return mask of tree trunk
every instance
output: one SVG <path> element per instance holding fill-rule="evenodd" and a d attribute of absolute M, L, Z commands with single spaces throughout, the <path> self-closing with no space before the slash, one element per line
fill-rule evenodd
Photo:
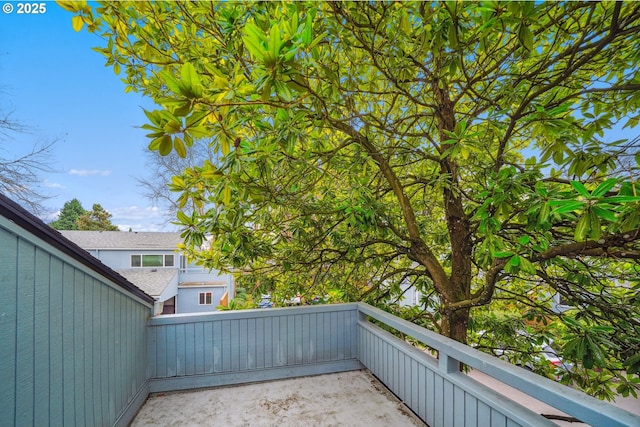
<path fill-rule="evenodd" d="M 459 342 L 466 344 L 467 342 L 467 334 L 470 312 L 470 308 L 458 309 L 460 310 L 448 311 L 443 313 L 442 326 L 442 334 Z"/>

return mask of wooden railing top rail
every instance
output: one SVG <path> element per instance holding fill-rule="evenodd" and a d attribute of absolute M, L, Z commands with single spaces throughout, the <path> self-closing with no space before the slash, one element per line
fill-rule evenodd
<path fill-rule="evenodd" d="M 345 304 L 331 304 L 315 305 L 299 307 L 284 307 L 264 309 L 234 310 L 224 310 L 206 313 L 192 313 L 161 315 L 155 316 L 149 319 L 149 326 L 176 324 L 198 322 L 212 320 L 228 320 L 273 317 L 288 315 L 295 315 L 297 311 L 303 310 L 304 314 L 311 313 L 320 313 L 344 311 L 354 311 L 358 310 L 358 303 L 347 303 Z"/>

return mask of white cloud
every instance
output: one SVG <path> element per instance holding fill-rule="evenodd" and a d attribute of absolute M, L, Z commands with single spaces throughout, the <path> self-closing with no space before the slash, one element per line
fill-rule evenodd
<path fill-rule="evenodd" d="M 106 176 L 110 175 L 112 171 L 110 170 L 99 170 L 93 169 L 95 170 L 79 169 L 70 169 L 69 174 L 73 175 L 84 176 L 97 175 L 102 176 Z"/>
<path fill-rule="evenodd" d="M 46 179 L 43 182 L 43 186 L 47 187 L 48 188 L 64 189 L 67 188 L 63 185 L 59 183 L 53 182 L 51 182 Z"/>
<path fill-rule="evenodd" d="M 175 231 L 178 229 L 170 222 L 171 220 L 168 211 L 152 206 L 144 207 L 133 205 L 134 206 L 117 207 L 108 210 L 112 215 L 111 222 L 119 227 L 120 230 L 127 231 L 131 229 L 134 231 Z"/>

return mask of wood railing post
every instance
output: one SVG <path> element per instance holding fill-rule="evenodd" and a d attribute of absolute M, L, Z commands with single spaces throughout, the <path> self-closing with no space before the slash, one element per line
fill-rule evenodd
<path fill-rule="evenodd" d="M 444 373 L 448 374 L 460 372 L 460 368 L 461 364 L 458 360 L 449 356 L 449 355 L 442 351 L 439 351 L 439 367 Z"/>

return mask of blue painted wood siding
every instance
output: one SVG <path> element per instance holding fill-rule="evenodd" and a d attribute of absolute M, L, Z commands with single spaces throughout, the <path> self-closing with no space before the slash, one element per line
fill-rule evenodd
<path fill-rule="evenodd" d="M 0 426 L 112 426 L 122 422 L 124 413 L 138 408 L 131 403 L 147 397 L 146 323 L 151 313 L 151 305 L 131 295 L 102 276 L 6 220 L 0 216 L 0 382 Z"/>
<path fill-rule="evenodd" d="M 357 340 L 356 336 L 357 304 L 291 308 L 233 311 L 225 311 L 207 314 L 158 316 L 149 321 L 149 367 L 152 380 L 151 391 L 157 391 L 228 384 L 243 382 L 282 378 L 360 368 L 361 364 L 357 360 Z"/>

